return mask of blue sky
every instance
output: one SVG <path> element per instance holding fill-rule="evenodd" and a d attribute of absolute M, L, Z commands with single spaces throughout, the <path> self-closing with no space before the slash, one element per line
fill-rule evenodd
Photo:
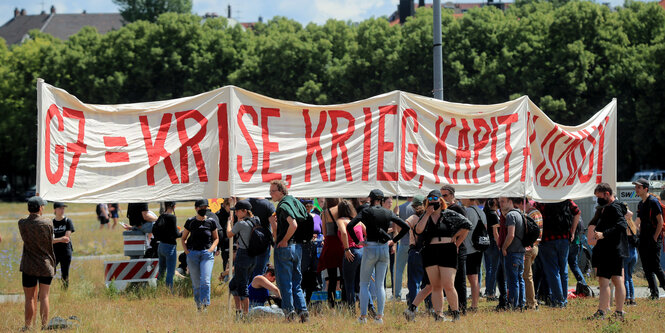
<path fill-rule="evenodd" d="M 274 16 L 284 16 L 306 24 L 310 22 L 323 23 L 330 18 L 357 21 L 372 17 L 388 16 L 397 9 L 399 0 L 193 0 L 193 12 L 200 15 L 210 12 L 214 12 L 225 16 L 229 4 L 232 8 L 232 16 L 242 22 L 252 22 L 257 21 L 260 15 L 267 21 Z M 118 7 L 110 0 L 0 0 L 0 26 L 3 25 L 13 17 L 14 8 L 25 8 L 28 14 L 38 14 L 43 10 L 49 12 L 50 6 L 54 5 L 58 13 L 81 13 L 84 9 L 89 13 L 103 13 L 118 12 Z M 624 0 L 609 0 L 613 6 L 621 5 Z M 455 2 L 481 2 L 477 0 L 459 0 Z M 431 4 L 432 0 L 427 0 L 426 2 Z M 598 0 L 603 3 L 607 0 Z"/>

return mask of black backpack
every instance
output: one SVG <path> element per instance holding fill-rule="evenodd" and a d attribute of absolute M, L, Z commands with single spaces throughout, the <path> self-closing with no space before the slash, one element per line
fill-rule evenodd
<path fill-rule="evenodd" d="M 163 215 L 160 215 L 153 225 L 152 232 L 153 236 L 157 241 L 161 241 L 161 235 L 164 223 L 164 220 Z"/>
<path fill-rule="evenodd" d="M 570 204 L 569 200 L 556 203 L 547 203 L 543 204 L 544 210 L 541 212 L 543 216 L 543 225 L 544 229 L 550 230 L 552 234 L 559 235 L 569 235 L 573 220 L 573 215 L 570 208 Z"/>
<path fill-rule="evenodd" d="M 296 230 L 293 235 L 292 239 L 298 243 L 303 243 L 311 240 L 313 236 L 314 230 L 314 220 L 312 214 L 308 213 L 304 218 L 300 217 L 296 218 L 296 221 L 298 225 Z"/>
<path fill-rule="evenodd" d="M 478 215 L 478 221 L 472 233 L 471 238 L 474 249 L 478 251 L 483 252 L 489 248 L 490 243 L 490 239 L 485 225 L 483 222 L 482 218 L 476 209 L 472 207 L 471 209 Z"/>
<path fill-rule="evenodd" d="M 252 225 L 252 229 L 250 235 L 249 243 L 245 242 L 241 235 L 240 238 L 245 245 L 249 256 L 254 257 L 265 253 L 271 244 L 270 235 L 268 231 L 260 222 L 249 220 L 243 220 L 248 222 Z"/>
<path fill-rule="evenodd" d="M 524 224 L 524 232 L 523 237 L 520 238 L 522 244 L 525 248 L 533 245 L 537 240 L 540 236 L 540 229 L 538 225 L 532 217 L 524 214 L 517 210 L 515 210 L 519 212 L 522 217 L 522 220 Z"/>

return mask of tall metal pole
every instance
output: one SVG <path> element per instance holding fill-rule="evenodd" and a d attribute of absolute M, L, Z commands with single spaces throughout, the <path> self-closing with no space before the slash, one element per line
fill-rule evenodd
<path fill-rule="evenodd" d="M 434 98 L 442 100 L 444 99 L 443 90 L 443 82 L 442 59 L 442 52 L 441 13 L 441 0 L 433 0 L 433 21 L 434 19 L 433 28 L 433 77 L 434 81 L 433 92 Z"/>

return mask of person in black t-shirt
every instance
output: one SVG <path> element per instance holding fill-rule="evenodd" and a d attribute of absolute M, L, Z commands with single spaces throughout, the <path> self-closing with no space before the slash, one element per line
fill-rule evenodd
<path fill-rule="evenodd" d="M 55 255 L 55 267 L 59 263 L 61 267 L 61 273 L 63 285 L 63 288 L 68 289 L 68 284 L 69 270 L 73 253 L 73 248 L 71 242 L 71 234 L 75 231 L 73 223 L 69 218 L 64 215 L 66 204 L 59 202 L 55 202 L 53 203 L 55 217 L 52 222 L 54 230 L 53 248 Z"/>
<path fill-rule="evenodd" d="M 663 214 L 661 205 L 656 196 L 649 194 L 649 183 L 645 178 L 641 178 L 634 182 L 636 194 L 642 199 L 638 204 L 637 217 L 635 222 L 639 229 L 639 241 L 638 249 L 644 272 L 649 288 L 651 294 L 650 299 L 659 299 L 659 294 L 654 275 L 657 279 L 661 288 L 665 289 L 665 274 L 662 269 L 660 264 L 663 238 L 662 237 Z"/>
<path fill-rule="evenodd" d="M 410 227 L 401 219 L 391 211 L 385 208 L 381 207 L 385 198 L 381 190 L 375 189 L 370 192 L 371 206 L 365 209 L 349 222 L 347 226 L 347 232 L 354 242 L 363 244 L 363 254 L 360 271 L 360 304 L 361 316 L 358 320 L 362 323 L 366 322 L 368 310 L 370 293 L 369 290 L 370 280 L 374 271 L 375 275 L 375 280 L 380 285 L 385 278 L 389 264 L 389 247 L 399 240 L 409 232 Z M 376 322 L 382 323 L 385 301 L 385 288 L 376 288 L 377 296 L 377 313 Z M 355 234 L 354 227 L 361 222 L 366 225 L 367 241 L 361 243 Z M 399 233 L 392 240 L 388 232 L 391 221 L 401 228 Z"/>
<path fill-rule="evenodd" d="M 600 183 L 594 190 L 598 205 L 603 207 L 599 219 L 594 219 L 589 225 L 588 229 L 589 243 L 594 246 L 592 259 L 599 281 L 599 304 L 597 312 L 586 319 L 603 319 L 605 315 L 605 310 L 610 308 L 610 281 L 615 285 L 615 301 L 616 311 L 614 316 L 622 320 L 624 316 L 623 308 L 626 292 L 623 277 L 623 260 L 628 254 L 628 244 L 626 232 L 627 224 L 624 216 L 627 212 L 623 206 L 614 198 L 610 185 L 606 183 Z"/>
<path fill-rule="evenodd" d="M 157 216 L 149 210 L 148 203 L 129 203 L 127 210 L 127 217 L 128 217 L 130 226 L 134 227 L 142 231 L 147 234 L 150 234 L 152 230 L 152 222 L 157 221 Z"/>
<path fill-rule="evenodd" d="M 272 231 L 269 219 L 275 211 L 275 206 L 268 200 L 261 198 L 250 198 L 249 201 L 252 207 L 251 212 L 252 210 L 253 215 L 259 218 L 262 226 L 269 232 L 269 236 L 271 240 L 273 239 L 272 235 Z M 252 277 L 264 274 L 270 258 L 270 246 L 263 254 L 256 256 L 256 265 L 254 270 L 251 275 Z"/>
<path fill-rule="evenodd" d="M 194 299 L 198 310 L 204 309 L 208 307 L 210 303 L 210 284 L 214 261 L 214 255 L 219 239 L 216 222 L 211 218 L 205 217 L 208 210 L 208 201 L 204 199 L 195 201 L 196 216 L 188 219 L 185 224 L 182 234 L 181 242 L 187 257 L 187 261 L 193 288 Z"/>
<path fill-rule="evenodd" d="M 463 314 L 466 314 L 467 303 L 466 282 L 466 268 L 467 252 L 465 244 L 461 244 L 457 253 L 458 257 L 457 262 L 458 265 L 456 270 L 455 283 L 455 288 L 458 294 L 459 311 Z M 465 217 L 467 216 L 466 210 L 461 203 L 456 200 L 455 195 L 455 190 L 453 186 L 446 184 L 441 187 L 440 190 L 443 200 L 447 203 L 447 209 L 454 211 Z"/>
<path fill-rule="evenodd" d="M 159 241 L 158 249 L 159 269 L 158 280 L 166 279 L 166 284 L 169 288 L 173 288 L 173 281 L 177 260 L 177 246 L 176 239 L 181 237 L 182 235 L 177 225 L 177 219 L 174 212 L 176 203 L 172 201 L 168 201 L 163 203 L 165 211 L 157 220 L 153 229 L 153 233 L 157 241 Z"/>

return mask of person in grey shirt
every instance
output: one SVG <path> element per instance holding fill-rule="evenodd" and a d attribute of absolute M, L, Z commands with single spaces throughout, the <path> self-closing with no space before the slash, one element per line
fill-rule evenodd
<path fill-rule="evenodd" d="M 238 220 L 231 228 L 232 216 L 227 224 L 226 232 L 229 239 L 239 234 L 238 243 L 238 249 L 234 263 L 234 275 L 229 284 L 230 293 L 234 296 L 236 311 L 236 319 L 240 319 L 248 314 L 249 307 L 248 288 L 251 273 L 254 269 L 256 262 L 256 257 L 249 255 L 248 248 L 253 227 L 261 224 L 260 220 L 251 213 L 252 205 L 246 200 L 241 200 L 236 203 L 233 209 Z M 235 201 L 232 197 L 231 202 Z"/>
<path fill-rule="evenodd" d="M 487 221 L 486 216 L 480 207 L 480 201 L 477 199 L 460 199 L 466 210 L 468 219 L 472 225 L 468 235 L 463 242 L 465 246 L 467 255 L 466 262 L 466 276 L 469 282 L 471 289 L 471 295 L 472 303 L 469 310 L 473 312 L 477 311 L 480 292 L 479 276 L 483 252 L 477 250 L 473 245 L 473 238 L 472 236 L 476 227 L 481 223 L 487 228 Z"/>
<path fill-rule="evenodd" d="M 392 275 L 395 279 L 395 283 L 393 283 L 393 295 L 396 300 L 401 300 L 402 281 L 403 273 L 407 263 L 410 243 L 409 237 L 403 237 L 398 243 L 397 250 L 395 256 L 394 271 Z M 398 206 L 398 215 L 402 220 L 406 220 L 411 216 L 415 214 L 412 204 L 413 197 L 408 197 L 404 203 Z"/>
<path fill-rule="evenodd" d="M 502 217 L 500 218 L 505 219 L 506 237 L 501 247 L 504 260 L 504 271 L 508 292 L 508 305 L 514 309 L 523 309 L 525 301 L 525 285 L 523 277 L 524 265 L 524 256 L 525 250 L 521 240 L 524 234 L 524 219 L 521 212 L 516 207 L 516 203 L 522 200 L 522 198 L 499 197 L 499 203 Z"/>

